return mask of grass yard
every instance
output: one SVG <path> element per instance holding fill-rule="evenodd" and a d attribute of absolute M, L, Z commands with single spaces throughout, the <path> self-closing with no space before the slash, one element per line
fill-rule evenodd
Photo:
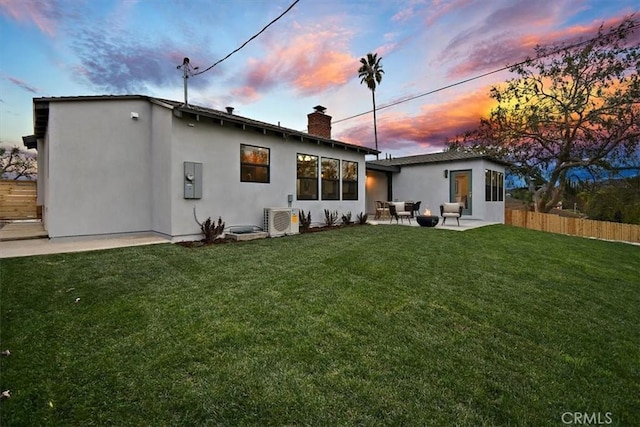
<path fill-rule="evenodd" d="M 610 425 L 640 426 L 640 247 L 551 234 L 504 226 L 494 226 L 462 232 L 397 226 L 366 226 L 334 231 L 192 249 L 170 244 L 84 253 L 0 260 L 1 310 L 0 350 L 10 349 L 12 355 L 0 358 L 0 390 L 11 389 L 11 398 L 0 402 L 0 426 L 112 425 L 116 426 L 283 425 L 427 425 L 438 426 L 563 425 L 579 416 L 596 414 Z"/>

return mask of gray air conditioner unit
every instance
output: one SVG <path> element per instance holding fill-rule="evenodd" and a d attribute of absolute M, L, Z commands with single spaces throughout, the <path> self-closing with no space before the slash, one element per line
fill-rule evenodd
<path fill-rule="evenodd" d="M 269 237 L 274 237 L 299 233 L 299 229 L 298 208 L 264 208 L 264 225 L 263 230 L 268 233 Z"/>

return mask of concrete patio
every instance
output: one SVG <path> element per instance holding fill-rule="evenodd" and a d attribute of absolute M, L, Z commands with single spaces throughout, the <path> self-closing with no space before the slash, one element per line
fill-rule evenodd
<path fill-rule="evenodd" d="M 500 223 L 469 219 L 460 219 L 460 225 L 458 225 L 454 218 L 450 218 L 445 225 L 442 225 L 442 218 L 439 218 L 438 226 L 430 228 L 457 231 L 464 231 L 491 225 L 495 225 Z M 396 224 L 395 219 L 391 222 L 387 219 L 371 220 L 367 222 L 372 225 L 397 225 L 415 227 L 421 227 L 413 217 L 410 222 L 406 219 Z M 428 226 L 423 228 L 429 228 Z"/>

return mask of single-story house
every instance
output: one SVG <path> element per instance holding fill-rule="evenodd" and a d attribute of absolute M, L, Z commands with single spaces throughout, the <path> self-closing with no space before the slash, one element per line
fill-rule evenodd
<path fill-rule="evenodd" d="M 288 208 L 294 217 L 298 209 L 311 213 L 314 223 L 324 220 L 324 209 L 355 215 L 365 211 L 365 156 L 379 151 L 331 139 L 331 118 L 320 105 L 308 117 L 308 133 L 237 116 L 230 107 L 225 112 L 174 101 L 139 95 L 33 98 L 34 134 L 23 138 L 25 145 L 38 150 L 38 204 L 42 206 L 43 223 L 50 238 L 127 233 L 155 232 L 177 241 L 202 237 L 195 215 L 202 221 L 208 217 L 216 220 L 220 215 L 227 226 L 264 226 L 267 208 Z"/>
<path fill-rule="evenodd" d="M 482 220 L 492 222 L 504 223 L 504 180 L 506 163 L 488 156 L 471 153 L 450 151 L 436 153 L 370 161 L 366 162 L 366 190 L 367 212 L 376 212 L 376 201 L 421 201 L 420 210 L 429 209 L 433 215 L 439 215 L 439 206 L 445 202 L 459 202 L 463 204 L 463 218 Z"/>

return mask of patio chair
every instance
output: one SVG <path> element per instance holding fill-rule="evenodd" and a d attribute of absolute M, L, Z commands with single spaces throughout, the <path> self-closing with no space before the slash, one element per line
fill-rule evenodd
<path fill-rule="evenodd" d="M 393 203 L 389 203 L 389 212 L 391 217 L 390 222 L 395 218 L 397 223 L 399 218 L 402 223 L 405 216 L 409 221 L 411 224 L 411 212 L 406 210 L 405 209 L 405 204 L 402 202 L 395 202 Z M 400 207 L 403 210 L 399 210 Z"/>
<path fill-rule="evenodd" d="M 442 205 L 440 205 L 440 214 L 443 219 L 442 225 L 445 225 L 446 218 L 451 217 L 457 218 L 456 219 L 459 227 L 460 224 L 458 219 L 462 216 L 463 206 L 461 203 L 448 203 L 446 202 Z"/>
<path fill-rule="evenodd" d="M 420 215 L 420 209 L 421 201 L 418 201 L 413 204 L 412 213 L 412 215 L 410 216 L 414 217 Z"/>
<path fill-rule="evenodd" d="M 405 201 L 404 204 L 404 211 L 409 212 L 409 217 L 412 218 L 413 218 L 413 210 L 414 202 L 412 201 Z"/>
<path fill-rule="evenodd" d="M 388 214 L 388 208 L 386 207 L 386 203 L 382 201 L 376 201 L 376 207 L 375 218 L 373 219 L 378 219 Z"/>

